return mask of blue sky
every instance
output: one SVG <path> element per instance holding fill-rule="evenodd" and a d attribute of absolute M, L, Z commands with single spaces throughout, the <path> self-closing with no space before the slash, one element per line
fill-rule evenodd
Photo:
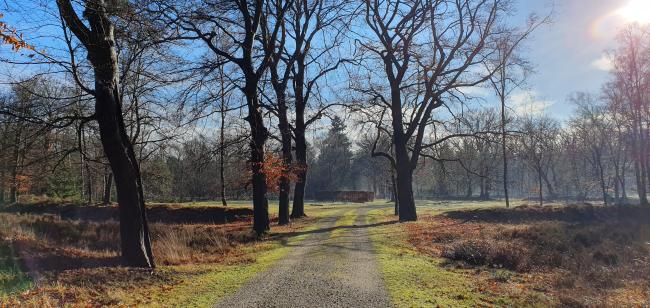
<path fill-rule="evenodd" d="M 647 21 L 637 16 L 628 16 L 621 9 L 635 4 L 637 8 L 650 6 L 650 0 L 556 0 L 554 4 L 544 0 L 519 0 L 517 18 L 525 17 L 531 12 L 545 14 L 554 9 L 553 23 L 538 30 L 527 44 L 527 57 L 535 65 L 536 73 L 530 77 L 528 86 L 530 90 L 525 94 L 521 92 L 513 97 L 517 104 L 521 100 L 532 101 L 538 109 L 544 108 L 546 113 L 560 119 L 565 119 L 571 114 L 571 106 L 567 102 L 567 96 L 576 91 L 598 92 L 602 84 L 608 80 L 607 63 L 605 53 L 616 46 L 616 35 L 625 24 L 634 20 L 642 22 Z M 645 11 L 646 16 L 650 17 L 650 11 Z"/>
<path fill-rule="evenodd" d="M 529 78 L 527 90 L 515 92 L 511 98 L 512 109 L 522 109 L 522 106 L 533 111 L 543 111 L 552 116 L 565 120 L 571 113 L 571 106 L 566 102 L 569 95 L 575 91 L 598 92 L 602 84 L 608 79 L 607 62 L 603 60 L 606 51 L 615 47 L 617 32 L 628 22 L 634 19 L 621 13 L 621 8 L 629 7 L 630 3 L 636 3 L 637 7 L 632 7 L 632 14 L 636 9 L 643 18 L 635 17 L 640 21 L 650 21 L 650 0 L 515 0 L 517 11 L 512 22 L 521 24 L 532 11 L 544 16 L 553 10 L 553 23 L 540 28 L 527 43 L 526 54 L 535 67 L 536 73 Z M 6 10 L 5 3 L 12 10 L 26 12 L 45 3 L 40 0 L 8 0 L 0 6 L 0 10 Z M 4 20 L 28 28 L 27 24 L 34 23 L 35 16 L 12 16 L 10 11 Z"/>

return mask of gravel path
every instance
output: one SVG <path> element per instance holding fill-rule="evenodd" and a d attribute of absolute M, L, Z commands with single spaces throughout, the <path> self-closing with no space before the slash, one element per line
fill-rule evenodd
<path fill-rule="evenodd" d="M 322 227 L 312 233 L 304 240 L 296 244 L 291 252 L 270 269 L 258 275 L 246 284 L 234 294 L 222 300 L 215 307 L 391 307 L 390 300 L 379 270 L 365 224 L 365 214 L 369 209 L 360 205 L 348 209 L 358 211 L 354 226 L 333 227 L 340 216 L 332 216 L 321 219 L 319 223 Z M 332 230 L 340 229 L 333 235 Z"/>

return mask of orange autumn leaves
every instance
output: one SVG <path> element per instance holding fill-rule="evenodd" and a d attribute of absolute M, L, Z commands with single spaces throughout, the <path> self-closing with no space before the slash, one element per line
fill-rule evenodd
<path fill-rule="evenodd" d="M 16 30 L 10 27 L 4 22 L 0 21 L 0 39 L 2 42 L 2 44 L 6 44 L 11 46 L 12 50 L 17 52 L 21 49 L 35 50 L 34 47 L 26 43 L 23 39 L 22 34 L 18 34 Z M 0 19 L 5 16 L 0 12 Z"/>
<path fill-rule="evenodd" d="M 262 166 L 261 170 L 266 176 L 267 189 L 272 192 L 279 193 L 279 184 L 283 176 L 287 178 L 290 182 L 295 182 L 299 180 L 298 173 L 306 167 L 296 164 L 286 165 L 280 156 L 267 153 L 265 156 L 265 161 L 260 165 Z"/>

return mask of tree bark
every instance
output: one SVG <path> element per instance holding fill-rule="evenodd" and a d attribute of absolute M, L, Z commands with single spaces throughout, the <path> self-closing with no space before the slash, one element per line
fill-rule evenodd
<path fill-rule="evenodd" d="M 406 141 L 401 138 L 400 134 L 395 134 L 394 138 L 396 165 L 397 197 L 399 208 L 399 221 L 416 221 L 417 217 L 412 185 L 412 179 L 413 169 L 411 165 L 411 161 L 408 154 Z M 401 129 L 401 123 L 399 125 Z"/>
<path fill-rule="evenodd" d="M 302 127 L 297 122 L 296 126 L 295 139 L 295 151 L 297 163 L 299 164 L 299 168 L 297 172 L 297 178 L 294 189 L 294 196 L 291 217 L 292 219 L 305 217 L 304 202 L 308 168 L 307 161 L 307 147 L 303 123 Z"/>
<path fill-rule="evenodd" d="M 290 172 L 289 168 L 291 168 L 292 160 L 292 138 L 287 115 L 287 107 L 285 99 L 284 90 L 282 90 L 282 93 L 275 93 L 281 96 L 278 99 L 279 127 L 281 135 L 282 151 L 282 159 L 285 171 L 280 179 L 279 188 L 279 225 L 284 225 L 288 224 L 290 219 L 289 210 L 289 196 L 291 185 L 290 180 L 285 172 Z"/>
<path fill-rule="evenodd" d="M 220 156 L 219 165 L 220 187 L 222 205 L 225 207 L 227 206 L 226 194 L 225 181 L 225 150 L 226 152 L 225 143 L 225 127 L 226 109 L 224 79 L 225 78 L 223 68 L 223 64 L 220 68 L 220 82 L 221 87 L 220 92 L 221 92 L 220 113 L 221 118 L 220 127 L 220 148 L 219 152 Z"/>
<path fill-rule="evenodd" d="M 261 234 L 267 232 L 270 228 L 269 221 L 266 177 L 263 170 L 264 158 L 264 145 L 268 137 L 268 132 L 264 125 L 258 97 L 257 86 L 257 81 L 247 78 L 245 93 L 247 101 L 249 114 L 246 118 L 250 126 L 251 132 L 250 152 L 251 162 L 253 194 L 253 207 L 254 215 L 253 228 L 257 234 Z"/>
<path fill-rule="evenodd" d="M 307 179 L 308 166 L 307 163 L 307 144 L 305 134 L 306 134 L 305 111 L 306 103 L 304 100 L 303 88 L 304 80 L 304 67 L 299 60 L 297 66 L 298 72 L 295 77 L 294 83 L 295 101 L 295 112 L 296 110 L 294 131 L 295 139 L 295 153 L 297 162 L 299 166 L 296 183 L 294 189 L 294 197 L 291 218 L 298 218 L 305 217 L 304 204 L 305 190 Z"/>
<path fill-rule="evenodd" d="M 140 170 L 133 148 L 126 131 L 122 113 L 122 104 L 119 93 L 119 77 L 117 55 L 115 48 L 114 28 L 107 11 L 109 4 L 102 0 L 85 3 L 84 17 L 89 21 L 90 29 L 86 28 L 75 12 L 70 0 L 57 0 L 59 11 L 67 26 L 83 44 L 87 50 L 87 56 L 93 67 L 94 75 L 95 118 L 98 123 L 101 143 L 114 175 L 119 208 L 122 263 L 126 266 L 150 268 L 154 268 L 154 261 L 151 249 Z"/>

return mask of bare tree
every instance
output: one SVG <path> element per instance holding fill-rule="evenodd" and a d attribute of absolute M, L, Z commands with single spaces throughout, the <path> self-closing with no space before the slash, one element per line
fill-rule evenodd
<path fill-rule="evenodd" d="M 387 92 L 380 86 L 366 87 L 360 90 L 370 96 L 379 108 L 386 108 L 390 111 L 389 124 L 394 146 L 394 156 L 387 153 L 376 153 L 389 159 L 396 170 L 400 221 L 417 220 L 412 186 L 413 174 L 423 150 L 434 146 L 445 140 L 424 141 L 428 127 L 435 122 L 432 117 L 435 110 L 441 107 L 449 107 L 462 88 L 476 86 L 488 80 L 495 71 L 483 69 L 486 61 L 493 59 L 495 47 L 494 42 L 499 33 L 498 20 L 510 9 L 505 1 L 474 1 L 466 0 L 453 2 L 432 0 L 398 1 L 365 0 L 365 21 L 370 30 L 371 38 L 365 38 L 361 43 L 364 50 L 375 56 L 385 75 L 380 77 L 387 82 Z M 388 133 L 381 120 L 377 128 Z"/>
<path fill-rule="evenodd" d="M 631 142 L 630 142 L 638 195 L 641 205 L 648 205 L 647 192 L 647 186 L 650 181 L 650 169 L 648 165 L 650 161 L 648 139 L 650 135 L 650 123 L 646 120 L 650 112 L 650 105 L 648 101 L 648 89 L 650 89 L 650 63 L 648 55 L 650 48 L 648 44 L 648 28 L 633 24 L 619 34 L 620 48 L 615 51 L 614 61 L 614 82 L 617 94 L 620 98 L 614 102 L 620 104 L 616 107 L 624 114 L 629 123 L 631 135 Z"/>
<path fill-rule="evenodd" d="M 128 266 L 145 267 L 154 267 L 154 263 L 148 229 L 141 176 L 138 162 L 132 145 L 127 134 L 123 118 L 120 91 L 120 78 L 118 70 L 118 59 L 115 46 L 114 26 L 112 22 L 113 15 L 119 7 L 103 0 L 87 1 L 83 3 L 84 12 L 83 16 L 89 27 L 80 18 L 69 0 L 56 0 L 60 15 L 65 25 L 85 47 L 88 59 L 92 65 L 94 72 L 94 89 L 88 88 L 79 82 L 79 86 L 92 95 L 96 101 L 93 118 L 98 122 L 101 142 L 114 174 L 120 213 L 120 232 L 123 263 Z"/>
<path fill-rule="evenodd" d="M 545 183 L 551 199 L 556 198 L 554 187 L 549 178 L 549 172 L 552 172 L 552 167 L 555 151 L 556 153 L 556 139 L 559 133 L 559 126 L 558 122 L 548 117 L 544 116 L 538 117 L 528 116 L 522 119 L 519 129 L 521 133 L 518 144 L 521 148 L 520 154 L 529 167 L 534 170 L 537 176 L 537 187 L 540 205 L 543 205 L 544 196 L 543 189 Z"/>
<path fill-rule="evenodd" d="M 577 116 L 571 121 L 571 126 L 579 136 L 588 154 L 584 156 L 590 164 L 601 189 L 602 197 L 604 204 L 608 205 L 608 197 L 607 190 L 609 181 L 606 180 L 605 161 L 607 154 L 607 140 L 612 138 L 608 135 L 613 130 L 606 118 L 605 108 L 597 102 L 596 98 L 591 95 L 584 93 L 577 93 L 570 99 L 577 107 Z"/>
<path fill-rule="evenodd" d="M 269 228 L 269 223 L 266 176 L 263 171 L 265 155 L 264 146 L 269 136 L 269 130 L 265 127 L 259 91 L 260 81 L 271 63 L 273 46 L 277 43 L 281 32 L 281 21 L 291 1 L 249 0 L 240 0 L 232 2 L 212 1 L 190 1 L 180 4 L 169 1 L 154 1 L 158 6 L 157 12 L 163 15 L 171 24 L 175 24 L 183 34 L 182 38 L 198 40 L 203 43 L 216 58 L 221 57 L 238 66 L 244 82 L 239 88 L 245 96 L 248 113 L 245 119 L 249 123 L 251 135 L 250 144 L 250 163 L 252 175 L 254 217 L 253 228 L 258 233 L 266 232 Z M 223 39 L 228 40 L 230 44 L 220 45 L 217 41 Z M 216 67 L 224 63 L 209 63 L 205 64 Z"/>

